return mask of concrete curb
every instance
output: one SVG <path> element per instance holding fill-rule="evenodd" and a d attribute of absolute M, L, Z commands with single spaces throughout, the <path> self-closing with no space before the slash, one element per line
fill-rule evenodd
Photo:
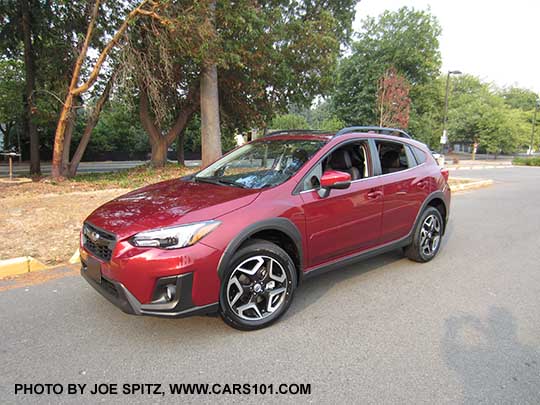
<path fill-rule="evenodd" d="M 447 170 L 451 171 L 460 170 L 474 170 L 493 169 L 512 168 L 516 166 L 512 165 L 474 165 L 472 166 L 465 166 L 447 167 Z"/>
<path fill-rule="evenodd" d="M 30 272 L 40 271 L 48 268 L 46 265 L 35 259 L 29 256 L 25 256 L 16 258 L 4 260 L 0 260 L 0 278 L 5 278 L 5 277 L 23 274 Z"/>
<path fill-rule="evenodd" d="M 451 187 L 452 192 L 457 192 L 470 190 L 482 188 L 487 187 L 493 184 L 495 182 L 491 179 L 485 180 L 473 181 L 476 179 L 459 179 L 462 180 L 472 180 L 471 182 L 452 186 Z"/>
<path fill-rule="evenodd" d="M 80 260 L 80 252 L 78 248 L 69 260 L 69 263 L 72 264 L 78 264 Z"/>

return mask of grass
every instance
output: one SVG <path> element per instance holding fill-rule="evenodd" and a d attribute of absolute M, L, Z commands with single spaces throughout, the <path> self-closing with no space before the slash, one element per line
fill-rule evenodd
<path fill-rule="evenodd" d="M 105 188 L 137 188 L 146 185 L 170 179 L 182 177 L 195 172 L 198 168 L 191 168 L 180 166 L 176 164 L 168 164 L 162 168 L 153 168 L 149 165 L 144 165 L 133 168 L 115 172 L 107 173 L 86 173 L 78 175 L 67 181 L 76 184 L 102 187 Z"/>
<path fill-rule="evenodd" d="M 513 159 L 513 165 L 530 166 L 540 166 L 540 157 L 527 157 L 529 158 L 523 157 L 517 157 Z"/>

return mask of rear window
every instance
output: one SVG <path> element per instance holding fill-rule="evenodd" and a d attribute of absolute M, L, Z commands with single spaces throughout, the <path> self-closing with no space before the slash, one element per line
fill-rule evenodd
<path fill-rule="evenodd" d="M 425 163 L 426 159 L 426 155 L 425 152 L 418 148 L 413 146 L 411 146 L 411 148 L 413 152 L 418 165 Z"/>
<path fill-rule="evenodd" d="M 397 172 L 411 168 L 417 165 L 414 158 L 408 150 L 405 145 L 399 142 L 376 140 L 377 151 L 379 156 L 382 174 L 388 174 Z"/>

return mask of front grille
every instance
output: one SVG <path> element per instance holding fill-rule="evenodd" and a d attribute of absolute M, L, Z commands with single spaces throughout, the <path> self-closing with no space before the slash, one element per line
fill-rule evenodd
<path fill-rule="evenodd" d="M 83 244 L 84 248 L 97 257 L 105 261 L 110 261 L 116 241 L 116 237 L 112 234 L 95 227 L 87 223 L 85 223 L 83 227 Z"/>

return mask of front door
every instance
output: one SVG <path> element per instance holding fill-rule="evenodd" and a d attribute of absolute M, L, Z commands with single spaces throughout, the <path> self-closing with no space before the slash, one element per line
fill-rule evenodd
<path fill-rule="evenodd" d="M 316 177 L 320 177 L 326 165 L 324 161 L 314 168 L 307 177 L 305 191 L 300 193 L 303 202 L 303 206 L 306 223 L 306 233 L 308 237 L 309 261 L 309 267 L 316 266 L 336 258 L 363 251 L 377 245 L 380 237 L 383 206 L 383 194 L 379 178 L 369 177 L 372 173 L 370 159 L 361 163 L 361 159 L 368 159 L 359 148 L 350 152 L 359 157 L 352 162 L 360 169 L 355 173 L 355 177 L 360 177 L 353 180 L 349 188 L 343 190 L 333 189 L 328 196 L 323 197 L 316 186 Z M 311 185 L 315 188 L 307 190 Z M 357 144 L 353 147 L 362 147 Z M 348 143 L 347 148 L 351 147 Z"/>

